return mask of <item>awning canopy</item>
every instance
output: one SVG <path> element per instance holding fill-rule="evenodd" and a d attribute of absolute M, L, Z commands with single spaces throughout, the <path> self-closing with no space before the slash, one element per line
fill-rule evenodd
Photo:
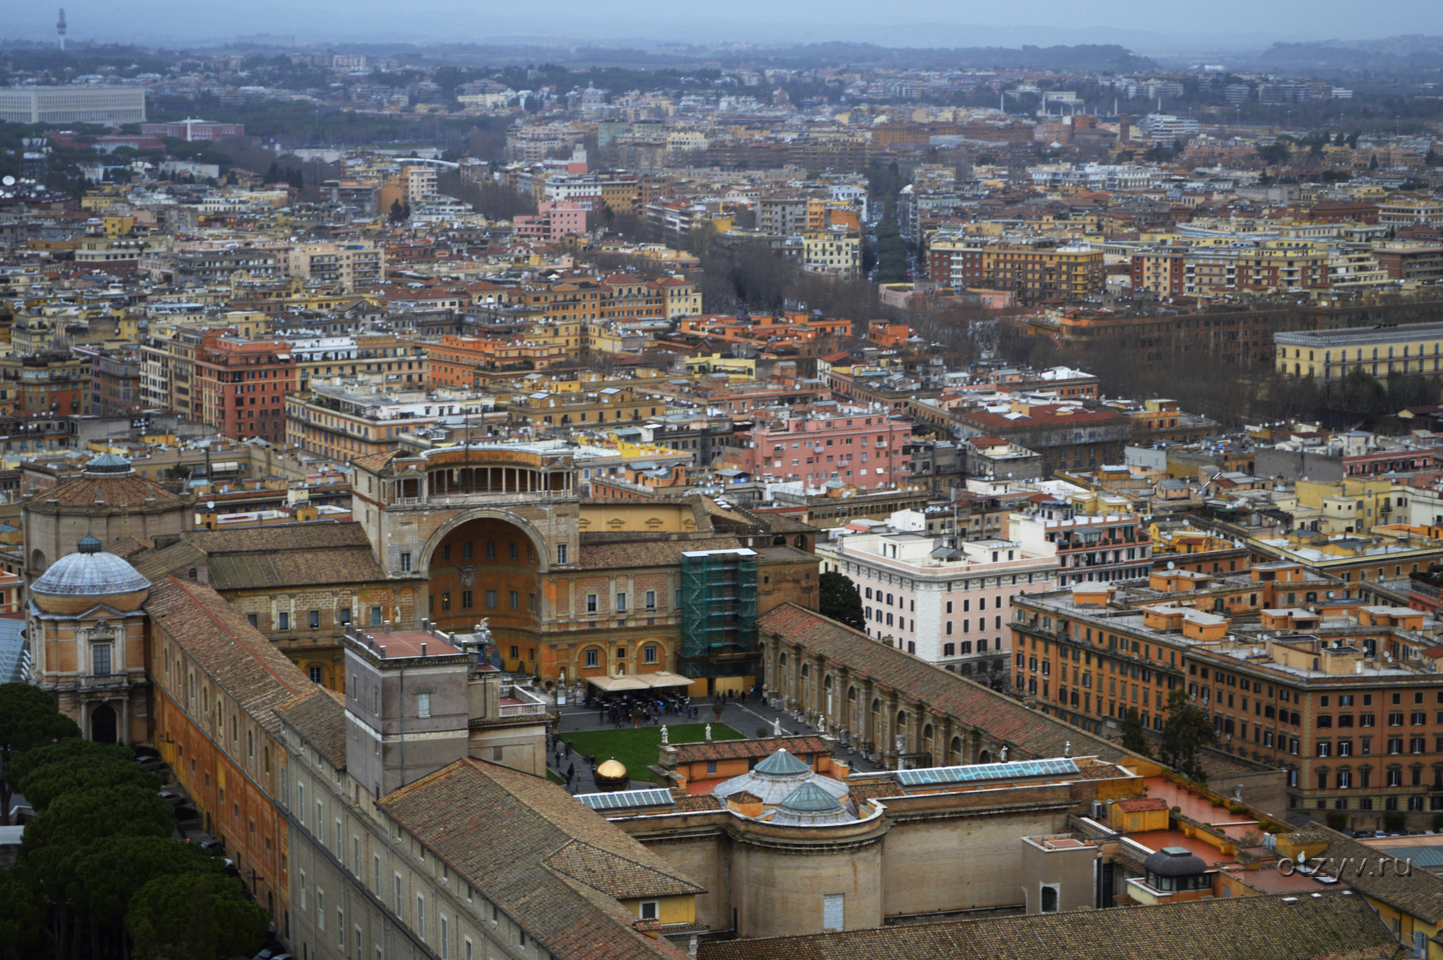
<path fill-rule="evenodd" d="M 637 691 L 649 689 L 649 685 L 642 681 L 637 676 L 623 675 L 609 675 L 605 676 L 587 678 L 588 683 L 604 692 L 613 693 Z"/>
<path fill-rule="evenodd" d="M 614 693 L 677 687 L 690 687 L 692 680 L 667 671 L 630 675 L 621 674 L 586 678 L 589 684 L 604 692 Z"/>

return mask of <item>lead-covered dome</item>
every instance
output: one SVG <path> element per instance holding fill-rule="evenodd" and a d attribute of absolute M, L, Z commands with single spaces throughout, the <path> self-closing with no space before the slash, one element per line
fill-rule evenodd
<path fill-rule="evenodd" d="M 30 587 L 30 592 L 36 603 L 43 611 L 57 613 L 75 613 L 92 606 L 95 601 L 103 599 L 108 605 L 120 610 L 135 610 L 144 600 L 152 583 L 122 558 L 103 551 L 101 541 L 89 535 L 77 544 L 77 552 L 65 556 L 50 566 Z"/>

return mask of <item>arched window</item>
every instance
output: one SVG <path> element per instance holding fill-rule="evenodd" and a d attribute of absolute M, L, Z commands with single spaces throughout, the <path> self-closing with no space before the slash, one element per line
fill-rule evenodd
<path fill-rule="evenodd" d="M 960 737 L 953 737 L 949 749 L 947 760 L 949 764 L 956 765 L 964 763 L 963 754 L 962 742 Z"/>
<path fill-rule="evenodd" d="M 811 674 L 810 668 L 810 664 L 804 662 L 801 667 L 801 676 L 804 678 L 809 678 Z"/>

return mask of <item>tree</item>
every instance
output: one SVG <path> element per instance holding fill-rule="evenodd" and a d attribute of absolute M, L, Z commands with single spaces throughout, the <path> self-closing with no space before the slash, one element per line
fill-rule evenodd
<path fill-rule="evenodd" d="M 829 571 L 821 574 L 818 587 L 819 610 L 822 615 L 859 630 L 865 629 L 865 618 L 861 596 L 856 586 L 843 574 L 837 571 Z"/>
<path fill-rule="evenodd" d="M 171 809 L 155 790 L 128 784 L 121 786 L 71 791 L 56 797 L 25 830 L 22 848 L 29 857 L 44 849 L 79 848 L 101 838 L 116 836 L 144 836 L 169 837 L 174 831 L 174 819 Z"/>
<path fill-rule="evenodd" d="M 1273 166 L 1284 164 L 1288 161 L 1291 151 L 1291 145 L 1286 140 L 1279 140 L 1269 144 L 1259 145 L 1256 149 L 1256 155 L 1267 164 Z"/>
<path fill-rule="evenodd" d="M 407 218 L 404 207 L 399 199 L 394 199 L 389 211 L 389 217 L 392 223 L 401 223 Z"/>
<path fill-rule="evenodd" d="M 103 744 L 77 739 L 72 739 L 31 750 L 16 760 L 13 787 L 26 797 L 37 813 L 45 809 L 57 798 L 67 792 L 132 785 L 148 791 L 159 790 L 160 777 L 136 765 L 129 750 L 123 746 Z"/>
<path fill-rule="evenodd" d="M 0 870 L 0 935 L 0 960 L 30 960 L 41 955 L 42 933 L 46 918 L 46 909 L 43 901 L 20 866 L 9 870 Z"/>
<path fill-rule="evenodd" d="M 135 954 L 145 960 L 214 960 L 252 954 L 260 945 L 269 921 L 269 914 L 265 909 L 245 899 L 239 880 L 221 875 L 192 873 L 155 878 L 146 883 L 135 896 L 125 918 L 126 928 L 135 941 Z"/>
<path fill-rule="evenodd" d="M 1130 707 L 1125 715 L 1122 727 L 1122 744 L 1123 748 L 1148 758 L 1152 756 L 1151 745 L 1146 735 L 1139 710 L 1135 707 Z"/>
<path fill-rule="evenodd" d="M 1217 743 L 1217 730 L 1203 709 L 1192 703 L 1183 689 L 1175 689 L 1169 694 L 1168 715 L 1162 730 L 1159 757 L 1162 762 L 1177 770 L 1190 780 L 1202 782 L 1206 780 L 1206 774 L 1197 757 L 1202 748 Z"/>
<path fill-rule="evenodd" d="M 65 898 L 71 912 L 88 920 L 94 957 L 102 954 L 98 942 L 100 926 L 123 923 L 136 894 L 151 880 L 185 874 L 220 874 L 222 861 L 199 845 L 169 838 L 125 836 L 97 840 L 76 853 L 68 863 L 70 878 L 65 888 Z"/>
<path fill-rule="evenodd" d="M 53 696 L 26 683 L 0 684 L 0 764 L 8 771 L 12 761 L 29 750 L 67 738 L 79 738 L 82 732 L 74 721 L 57 710 Z M 7 778 L 0 781 L 0 824 L 8 825 L 12 786 Z"/>

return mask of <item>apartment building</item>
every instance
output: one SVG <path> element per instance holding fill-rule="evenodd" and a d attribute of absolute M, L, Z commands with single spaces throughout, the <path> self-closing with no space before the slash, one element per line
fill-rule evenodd
<path fill-rule="evenodd" d="M 425 431 L 430 425 L 449 418 L 477 417 L 494 408 L 494 401 L 489 397 L 450 397 L 428 394 L 419 388 L 384 393 L 365 380 L 335 378 L 310 381 L 308 390 L 285 397 L 285 442 L 326 458 L 342 461 L 399 450 L 401 436 Z"/>
<path fill-rule="evenodd" d="M 238 440 L 256 437 L 277 443 L 285 441 L 285 398 L 298 387 L 297 370 L 289 342 L 281 340 L 245 340 L 224 332 L 208 331 L 203 334 L 194 358 L 196 406 L 194 410 L 201 421 L 215 426 L 219 435 Z"/>
<path fill-rule="evenodd" d="M 540 344 L 518 338 L 512 339 L 443 335 L 440 344 L 428 344 L 424 347 L 428 363 L 428 384 L 460 388 L 481 388 L 489 378 L 488 374 L 543 370 L 574 355 L 559 344 Z"/>
<path fill-rule="evenodd" d="M 1123 713 L 1135 706 L 1150 729 L 1162 729 L 1168 693 L 1179 689 L 1206 711 L 1219 732 L 1219 749 L 1285 769 L 1290 811 L 1338 818 L 1350 829 L 1426 827 L 1443 805 L 1443 686 L 1431 655 L 1433 640 L 1421 632 L 1424 612 L 1389 606 L 1370 606 L 1349 597 L 1347 585 L 1289 561 L 1215 574 L 1157 569 L 1146 584 L 1080 585 L 1069 591 L 1015 598 L 1013 678 L 1045 711 L 1104 733 L 1120 730 Z"/>
<path fill-rule="evenodd" d="M 326 242 L 290 244 L 278 251 L 277 266 L 281 274 L 327 284 L 347 293 L 381 283 L 386 277 L 384 248 L 368 241 L 342 244 Z"/>
<path fill-rule="evenodd" d="M 842 229 L 803 233 L 803 267 L 805 271 L 844 280 L 855 280 L 860 276 L 861 268 L 860 239 L 855 233 Z"/>
<path fill-rule="evenodd" d="M 729 450 L 725 461 L 752 475 L 783 481 L 804 481 L 810 487 L 834 481 L 863 490 L 893 487 L 909 476 L 907 447 L 911 432 L 911 422 L 892 419 L 879 411 L 830 403 L 820 403 L 807 406 L 757 411 L 755 424 L 749 433 L 739 434 L 747 446 Z"/>
<path fill-rule="evenodd" d="M 950 670 L 1002 688 L 1009 683 L 1011 600 L 1012 594 L 1055 591 L 1057 560 L 1050 544 L 1038 553 L 1027 550 L 1018 542 L 1003 540 L 962 541 L 925 534 L 923 514 L 906 512 L 893 515 L 893 520 L 918 529 L 844 535 L 817 547 L 823 572 L 836 571 L 846 576 L 862 595 L 867 635 Z"/>
<path fill-rule="evenodd" d="M 18 414 L 92 414 L 91 358 L 65 354 L 45 353 L 28 355 L 9 355 L 0 357 L 0 384 L 13 396 L 13 411 Z"/>
<path fill-rule="evenodd" d="M 939 232 L 927 246 L 927 274 L 934 281 L 957 292 L 978 288 L 1011 291 L 1022 302 L 1033 303 L 1047 299 L 1075 300 L 1102 293 L 1104 285 L 1104 254 L 1102 248 L 1083 243 L 1058 243 L 1054 241 L 1015 243 Z"/>
<path fill-rule="evenodd" d="M 1058 585 L 1133 579 L 1146 576 L 1151 569 L 1151 541 L 1146 527 L 1138 515 L 1125 513 L 1091 515 L 1079 513 L 1074 504 L 1039 496 L 1026 512 L 1014 512 L 1008 516 L 1008 538 L 1035 554 L 1049 554 L 1056 557 Z"/>
<path fill-rule="evenodd" d="M 1365 265 L 1339 261 L 1338 254 L 1329 248 L 1306 241 L 1271 240 L 1213 245 L 1151 247 L 1138 252 L 1132 258 L 1134 290 L 1145 290 L 1160 296 L 1195 296 L 1247 290 L 1273 290 L 1330 288 L 1333 284 L 1332 268 L 1336 265 L 1345 269 L 1344 276 L 1352 283 L 1373 283 L 1380 279 L 1371 271 L 1357 269 Z"/>

